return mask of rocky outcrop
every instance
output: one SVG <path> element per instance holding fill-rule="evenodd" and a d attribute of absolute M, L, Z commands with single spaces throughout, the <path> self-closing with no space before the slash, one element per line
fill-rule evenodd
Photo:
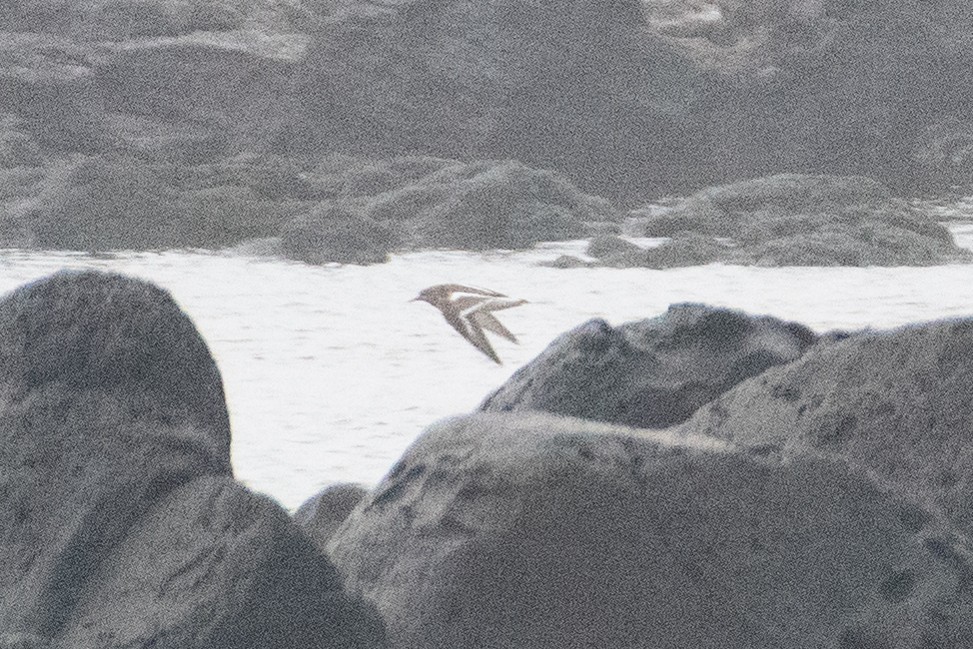
<path fill-rule="evenodd" d="M 700 78 L 677 50 L 645 31 L 640 2 L 552 5 L 501 0 L 480 5 L 415 0 L 381 5 L 368 2 L 343 2 L 311 42 L 300 79 L 303 130 L 288 135 L 294 148 L 330 145 L 348 153 L 369 155 L 412 152 L 456 158 L 515 158 L 531 165 L 563 171 L 587 191 L 614 196 L 633 184 L 677 182 L 692 144 L 692 128 L 682 119 L 681 108 L 700 87 Z"/>
<path fill-rule="evenodd" d="M 268 171 L 276 160 L 249 156 L 238 156 L 218 163 L 181 168 L 128 155 L 111 155 L 76 158 L 48 165 L 41 181 L 24 194 L 14 220 L 23 233 L 22 247 L 86 250 L 125 249 L 150 249 L 180 247 L 221 247 L 248 239 L 279 235 L 284 224 L 310 202 L 287 193 L 305 197 L 298 182 L 276 182 L 281 170 Z"/>
<path fill-rule="evenodd" d="M 235 30 L 256 29 L 268 32 L 297 31 L 306 27 L 310 14 L 298 0 L 245 0 L 231 4 L 219 4 L 198 0 L 84 0 L 68 3 L 38 2 L 34 0 L 9 0 L 0 7 L 0 31 L 21 32 L 41 32 L 71 37 L 83 41 L 117 41 L 136 38 L 173 36 L 197 32 L 222 32 Z"/>
<path fill-rule="evenodd" d="M 885 186 L 869 178 L 819 175 L 785 174 L 703 189 L 673 207 L 640 219 L 633 219 L 645 235 L 672 238 L 661 246 L 624 255 L 601 253 L 602 261 L 610 265 L 666 267 L 713 262 L 783 266 L 877 266 L 932 265 L 971 260 L 969 252 L 956 246 L 948 230 L 902 200 L 894 199 Z"/>
<path fill-rule="evenodd" d="M 804 326 L 767 317 L 752 317 L 740 312 L 694 304 L 673 305 L 660 317 L 612 327 L 602 320 L 592 320 L 557 338 L 538 357 L 520 369 L 479 407 L 484 411 L 535 410 L 633 426 L 651 428 L 665 427 L 687 419 L 695 410 L 745 379 L 757 375 L 772 366 L 796 360 L 816 341 L 818 336 Z"/>
<path fill-rule="evenodd" d="M 322 31 L 314 37 L 302 74 L 303 129 L 290 135 L 293 147 L 330 145 L 349 153 L 412 152 L 451 157 L 510 157 L 565 173 L 584 190 L 624 201 L 789 170 L 873 175 L 900 188 L 954 181 L 963 167 L 948 157 L 929 157 L 930 127 L 960 117 L 973 61 L 968 39 L 973 23 L 964 2 L 949 0 L 931 9 L 918 0 L 891 4 L 886 0 L 846 3 L 717 0 L 703 4 L 690 0 L 648 3 L 635 0 L 551 5 L 500 0 L 479 4 L 411 0 L 382 4 L 364 1 L 337 2 Z"/>
<path fill-rule="evenodd" d="M 294 647 L 383 647 L 381 624 L 367 606 L 344 594 L 339 576 L 277 504 L 244 488 L 232 480 L 229 455 L 230 429 L 219 372 L 196 328 L 163 290 L 117 275 L 86 272 L 58 274 L 23 287 L 0 300 L 0 512 L 0 630 L 0 646 L 141 647 Z"/>
<path fill-rule="evenodd" d="M 326 551 L 327 543 L 351 512 L 368 494 L 368 490 L 361 485 L 348 483 L 330 486 L 303 503 L 294 514 L 294 521 L 300 526 L 322 552 Z"/>
<path fill-rule="evenodd" d="M 540 241 L 553 241 L 584 237 L 593 223 L 618 221 L 622 216 L 604 199 L 581 192 L 560 174 L 533 168 L 513 160 L 466 163 L 454 160 L 403 156 L 389 159 L 366 159 L 341 156 L 324 162 L 308 175 L 310 183 L 321 190 L 333 192 L 366 216 L 399 232 L 402 245 L 409 248 L 443 248 L 473 250 L 502 248 L 513 249 L 528 248 Z"/>
<path fill-rule="evenodd" d="M 774 368 L 736 387 L 700 410 L 682 429 L 688 434 L 708 434 L 768 453 L 803 454 L 809 449 L 838 455 L 944 511 L 951 521 L 969 534 L 973 529 L 973 454 L 968 443 L 973 411 L 970 395 L 973 373 L 973 323 L 968 320 L 955 320 L 858 335 L 832 345 L 815 347 L 790 365 Z"/>
<path fill-rule="evenodd" d="M 309 263 L 318 264 L 330 262 L 360 264 L 385 263 L 394 241 L 392 232 L 381 224 L 339 205 L 325 204 L 307 214 L 295 217 L 283 228 L 281 240 L 283 253 L 288 257 Z"/>
<path fill-rule="evenodd" d="M 403 649 L 512 647 L 578 649 L 596 646 L 697 648 L 876 647 L 967 646 L 973 637 L 968 576 L 972 565 L 962 540 L 935 514 L 889 490 L 841 461 L 799 456 L 786 461 L 758 457 L 711 439 L 635 430 L 533 413 L 480 414 L 437 424 L 416 441 L 377 489 L 354 511 L 332 539 L 328 550 L 352 589 L 374 602 L 388 622 L 392 644 Z"/>

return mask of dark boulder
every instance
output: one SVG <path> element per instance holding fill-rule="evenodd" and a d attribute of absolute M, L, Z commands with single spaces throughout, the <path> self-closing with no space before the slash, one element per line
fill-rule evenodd
<path fill-rule="evenodd" d="M 324 552 L 328 542 L 350 513 L 369 493 L 362 485 L 348 483 L 330 486 L 303 503 L 294 514 L 294 521 L 301 527 L 319 549 Z"/>
<path fill-rule="evenodd" d="M 735 311 L 692 304 L 673 305 L 660 317 L 612 327 L 602 320 L 593 320 L 557 338 L 542 354 L 520 369 L 479 407 L 485 411 L 536 410 L 640 427 L 664 427 L 683 421 L 701 406 L 743 380 L 758 374 L 772 366 L 795 360 L 818 339 L 814 333 L 803 326 L 767 317 L 754 317 Z"/>
<path fill-rule="evenodd" d="M 906 327 L 892 331 L 863 333 L 828 345 L 819 345 L 789 365 L 773 368 L 733 389 L 698 411 L 684 426 L 686 433 L 712 435 L 748 447 L 788 454 L 814 451 L 840 455 L 910 494 L 934 504 L 968 534 L 973 531 L 973 453 L 969 439 L 973 424 L 973 320 L 963 319 Z"/>
<path fill-rule="evenodd" d="M 314 264 L 319 264 L 331 262 L 361 264 L 385 263 L 394 242 L 394 234 L 389 228 L 353 210 L 339 204 L 325 203 L 310 212 L 296 217 L 286 224 L 281 232 L 282 248 L 286 257 Z"/>
<path fill-rule="evenodd" d="M 279 506 L 233 482 L 230 464 L 230 430 L 219 371 L 194 326 L 166 292 L 138 280 L 94 272 L 64 273 L 22 287 L 0 301 L 0 510 L 0 628 L 8 645 L 26 638 L 27 646 L 103 647 L 293 647 L 382 647 L 382 630 L 372 610 L 345 595 L 339 577 Z"/>
<path fill-rule="evenodd" d="M 493 413 L 455 419 L 436 425 L 418 439 L 375 491 L 358 506 L 329 544 L 329 552 L 352 589 L 374 602 L 388 623 L 392 643 L 402 649 L 472 649 L 504 647 L 551 649 L 671 647 L 677 649 L 828 647 L 967 647 L 973 638 L 969 576 L 972 565 L 961 540 L 936 515 L 838 461 L 796 456 L 787 462 L 756 457 L 705 437 L 680 440 L 674 436 L 533 413 Z"/>

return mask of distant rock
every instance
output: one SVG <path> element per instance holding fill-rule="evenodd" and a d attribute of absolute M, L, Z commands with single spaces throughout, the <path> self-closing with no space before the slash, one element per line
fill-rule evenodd
<path fill-rule="evenodd" d="M 973 404 L 969 387 L 973 381 L 973 320 L 961 319 L 905 327 L 889 331 L 864 333 L 831 345 L 815 347 L 791 364 L 774 368 L 737 386 L 697 412 L 681 429 L 688 434 L 705 434 L 733 441 L 739 445 L 790 456 L 811 451 L 843 456 L 905 492 L 935 505 L 968 534 L 973 533 L 973 465 L 968 432 L 973 426 Z"/>
<path fill-rule="evenodd" d="M 672 305 L 663 316 L 612 327 L 602 320 L 592 320 L 558 337 L 536 358 L 516 372 L 507 382 L 484 400 L 480 407 L 483 412 L 537 410 L 594 420 L 650 428 L 666 427 L 687 419 L 698 408 L 745 379 L 759 374 L 768 368 L 797 359 L 818 340 L 815 334 L 804 326 L 767 317 L 753 317 L 737 311 L 694 304 Z"/>
<path fill-rule="evenodd" d="M 278 135 L 295 150 L 330 150 L 374 156 L 405 152 L 456 158 L 511 158 L 564 173 L 583 190 L 629 204 L 670 192 L 684 193 L 710 184 L 795 170 L 846 175 L 870 174 L 903 192 L 916 186 L 972 180 L 969 166 L 949 156 L 929 155 L 932 127 L 961 115 L 973 61 L 973 16 L 963 0 L 946 0 L 931 8 L 917 0 L 897 3 L 892 11 L 887 0 L 832 4 L 817 0 L 700 3 L 694 0 L 558 5 L 492 0 L 480 4 L 407 0 L 384 3 L 352 0 L 330 3 L 322 29 L 315 35 L 299 76 L 300 128 Z"/>
<path fill-rule="evenodd" d="M 105 105 L 94 81 L 92 68 L 97 57 L 91 47 L 44 33 L 0 33 L 0 112 L 13 114 L 23 120 L 24 129 L 46 151 L 60 152 L 67 151 L 91 154 L 107 150 L 117 143 L 105 123 Z"/>
<path fill-rule="evenodd" d="M 205 126 L 209 135 L 209 155 L 237 152 L 254 148 L 256 134 L 270 128 L 286 114 L 291 71 L 306 46 L 306 37 L 296 34 L 288 36 L 253 33 L 213 33 L 200 32 L 175 38 L 129 41 L 114 45 L 108 54 L 93 67 L 93 77 L 105 104 L 105 110 L 160 120 L 177 128 L 184 124 Z"/>
<path fill-rule="evenodd" d="M 681 440 L 665 432 L 642 431 L 532 413 L 492 413 L 454 419 L 433 426 L 416 441 L 381 484 L 354 511 L 330 543 L 329 552 L 351 589 L 374 602 L 388 623 L 391 643 L 402 649 L 560 648 L 729 647 L 757 648 L 966 646 L 973 635 L 968 577 L 973 566 L 961 540 L 936 514 L 894 493 L 842 461 L 800 456 L 786 462 L 754 456 L 702 436 Z"/>
<path fill-rule="evenodd" d="M 248 239 L 278 235 L 282 226 L 303 207 L 305 202 L 278 195 L 269 198 L 255 189 L 264 186 L 258 164 L 247 165 L 236 157 L 218 164 L 184 167 L 147 161 L 131 155 L 112 154 L 103 156 L 81 157 L 49 164 L 40 190 L 27 198 L 18 221 L 31 247 L 82 250 L 133 249 L 137 250 L 182 247 L 223 247 Z M 280 184 L 278 192 L 287 186 Z"/>
<path fill-rule="evenodd" d="M 0 509 L 0 629 L 0 647 L 204 647 L 244 649 L 258 638 L 262 647 L 384 647 L 381 624 L 369 607 L 345 595 L 338 575 L 277 504 L 233 482 L 230 465 L 230 428 L 219 371 L 194 326 L 166 292 L 138 280 L 90 271 L 81 273 L 63 272 L 24 286 L 0 301 Z"/>
<path fill-rule="evenodd" d="M 634 0 L 607 5 L 552 5 L 495 0 L 477 5 L 410 0 L 383 4 L 357 1 L 339 3 L 313 39 L 299 77 L 300 131 L 280 134 L 294 150 L 333 150 L 366 156 L 413 153 L 461 159 L 515 158 L 535 167 L 558 169 L 585 191 L 612 196 L 662 182 L 679 182 L 691 146 L 692 130 L 684 121 L 685 105 L 700 90 L 702 81 L 678 50 L 645 30 L 641 3 Z"/>
<path fill-rule="evenodd" d="M 865 266 L 932 265 L 971 260 L 969 252 L 956 246 L 946 229 L 904 201 L 893 198 L 885 186 L 869 178 L 819 175 L 783 174 L 704 189 L 661 214 L 646 219 L 645 234 L 672 238 L 633 261 L 654 269 L 716 262 L 778 266 Z M 610 255 L 602 263 L 617 265 Z"/>
<path fill-rule="evenodd" d="M 294 217 L 282 230 L 281 241 L 283 252 L 287 257 L 313 264 L 333 262 L 359 264 L 385 263 L 394 242 L 394 233 L 381 224 L 343 205 L 325 203 L 307 214 Z"/>
<path fill-rule="evenodd" d="M 402 244 L 409 248 L 444 248 L 469 250 L 529 248 L 538 242 L 581 238 L 592 228 L 588 223 L 620 220 L 621 215 L 605 199 L 581 192 L 561 175 L 546 170 L 533 168 L 516 161 L 484 161 L 467 163 L 436 158 L 398 157 L 387 159 L 367 159 L 340 157 L 319 166 L 310 174 L 309 182 L 321 191 L 327 190 L 359 206 L 363 213 L 401 233 Z"/>
<path fill-rule="evenodd" d="M 116 41 L 141 38 L 166 37 L 203 31 L 219 32 L 247 29 L 257 29 L 269 32 L 298 31 L 306 25 L 311 16 L 298 0 L 245 0 L 231 4 L 210 3 L 205 0 L 83 0 L 60 6 L 29 0 L 11 0 L 0 7 L 0 31 L 21 32 L 40 32 L 75 38 L 81 41 Z"/>
<path fill-rule="evenodd" d="M 326 488 L 302 504 L 294 514 L 294 520 L 305 532 L 322 552 L 326 551 L 327 543 L 351 512 L 368 494 L 368 490 L 358 484 L 338 484 Z"/>

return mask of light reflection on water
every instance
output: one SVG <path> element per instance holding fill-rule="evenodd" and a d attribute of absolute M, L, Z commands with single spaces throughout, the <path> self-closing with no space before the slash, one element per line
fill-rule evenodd
<path fill-rule="evenodd" d="M 603 317 L 613 324 L 658 315 L 674 302 L 697 301 L 800 321 L 817 330 L 879 328 L 945 317 L 973 315 L 973 266 L 958 265 L 928 268 L 763 268 L 714 265 L 661 271 L 644 269 L 553 269 L 534 265 L 580 247 L 569 243 L 521 253 L 424 252 L 397 256 L 388 264 L 366 267 L 344 266 L 314 267 L 292 262 L 189 251 L 130 253 L 95 257 L 81 254 L 8 251 L 0 252 L 0 292 L 63 268 L 99 268 L 146 278 L 169 290 L 194 321 L 212 350 L 223 375 L 233 430 L 233 463 L 237 477 L 253 489 L 271 494 L 292 510 L 327 484 L 344 481 L 377 482 L 420 431 L 436 419 L 471 410 L 518 367 L 540 353 L 555 336 L 593 317 Z M 522 340 L 519 346 L 500 340 L 495 345 L 506 365 L 496 366 L 454 333 L 431 306 L 408 301 L 423 287 L 442 282 L 461 282 L 490 288 L 529 300 L 529 304 L 502 313 L 503 322 Z M 973 227 L 958 228 L 958 242 L 973 245 Z"/>

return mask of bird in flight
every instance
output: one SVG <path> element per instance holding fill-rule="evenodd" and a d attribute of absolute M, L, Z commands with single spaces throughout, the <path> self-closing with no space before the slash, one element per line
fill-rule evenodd
<path fill-rule="evenodd" d="M 456 284 L 441 284 L 424 289 L 413 301 L 425 301 L 440 310 L 448 323 L 475 347 L 498 364 L 503 364 L 485 335 L 484 329 L 516 343 L 518 342 L 515 336 L 493 316 L 492 312 L 525 304 L 527 300 L 510 298 L 500 293 L 493 291 Z"/>

